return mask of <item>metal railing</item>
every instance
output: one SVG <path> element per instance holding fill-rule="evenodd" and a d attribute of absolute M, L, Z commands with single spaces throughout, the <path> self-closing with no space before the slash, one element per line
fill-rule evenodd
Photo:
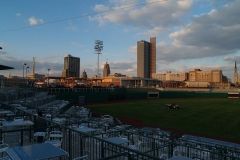
<path fill-rule="evenodd" d="M 46 131 L 57 130 L 62 132 L 63 134 L 62 143 L 61 148 L 68 152 L 70 160 L 74 159 L 78 159 L 85 158 L 90 160 L 107 159 L 120 159 L 118 160 L 132 159 L 147 160 L 145 159 L 154 160 L 159 160 L 159 158 L 153 156 L 130 148 L 128 146 L 120 145 L 113 143 L 99 137 L 78 131 L 66 126 L 58 124 L 54 122 L 48 120 L 41 117 L 38 117 L 22 110 L 18 110 L 18 114 L 22 116 L 28 116 L 32 121 L 36 121 L 36 119 L 40 119 L 46 122 Z M 33 142 L 33 140 L 30 141 Z"/>

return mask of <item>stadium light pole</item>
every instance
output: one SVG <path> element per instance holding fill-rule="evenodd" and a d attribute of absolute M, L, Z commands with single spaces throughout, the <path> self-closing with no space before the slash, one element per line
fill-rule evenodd
<path fill-rule="evenodd" d="M 47 86 L 49 86 L 49 73 L 51 69 L 48 68 L 47 72 L 48 70 L 47 77 Z"/>
<path fill-rule="evenodd" d="M 95 55 L 96 53 L 98 57 L 97 66 L 97 76 L 99 77 L 100 76 L 99 65 L 99 57 L 101 53 L 102 55 L 103 45 L 103 41 L 99 40 L 96 40 L 95 43 L 95 48 L 94 46 L 95 51 Z"/>
<path fill-rule="evenodd" d="M 28 69 L 31 67 L 27 66 L 26 67 L 26 74 L 25 75 L 27 80 L 27 77 Z"/>
<path fill-rule="evenodd" d="M 2 46 L 0 46 L 0 54 L 4 55 L 5 54 L 7 53 L 5 52 L 4 51 L 4 50 Z"/>
<path fill-rule="evenodd" d="M 25 66 L 28 64 L 24 63 L 23 66 L 23 80 L 24 78 Z"/>
<path fill-rule="evenodd" d="M 0 54 L 3 54 L 2 50 L 3 50 L 2 46 L 0 46 Z"/>

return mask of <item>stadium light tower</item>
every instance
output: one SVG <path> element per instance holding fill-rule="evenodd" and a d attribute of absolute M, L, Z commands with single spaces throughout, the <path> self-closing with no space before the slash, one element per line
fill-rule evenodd
<path fill-rule="evenodd" d="M 0 48 L 0 54 L 4 55 L 5 54 L 7 53 L 5 52 L 3 47 L 1 45 Z"/>
<path fill-rule="evenodd" d="M 23 78 L 24 80 L 24 76 L 25 68 L 27 64 L 25 62 L 23 65 Z"/>
<path fill-rule="evenodd" d="M 100 76 L 99 65 L 99 55 L 102 54 L 103 46 L 103 41 L 100 40 L 96 40 L 95 43 L 95 48 L 94 46 L 95 51 L 96 52 L 94 53 L 98 55 L 98 59 L 97 66 L 98 64 L 97 69 L 97 76 Z"/>

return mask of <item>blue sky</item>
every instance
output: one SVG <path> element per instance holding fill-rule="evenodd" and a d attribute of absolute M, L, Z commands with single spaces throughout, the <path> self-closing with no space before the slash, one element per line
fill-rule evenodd
<path fill-rule="evenodd" d="M 132 76 L 136 76 L 136 42 L 142 39 L 149 40 L 149 36 L 157 36 L 157 55 L 158 59 L 157 64 L 157 72 L 171 71 L 186 71 L 196 67 L 204 69 L 213 68 L 221 68 L 227 76 L 231 77 L 234 59 L 239 60 L 240 24 L 237 16 L 240 5 L 239 1 L 229 0 L 134 0 L 45 0 L 38 1 L 36 0 L 2 0 L 0 8 L 0 44 L 3 48 L 4 54 L 0 55 L 0 63 L 15 66 L 15 70 L 3 72 L 3 74 L 21 74 L 22 64 L 25 62 L 31 65 L 32 56 L 36 57 L 37 65 L 37 72 L 46 74 L 47 68 L 51 68 L 51 74 L 58 75 L 61 73 L 64 55 L 71 54 L 81 58 L 81 70 L 85 69 L 90 75 L 94 75 L 96 71 L 97 56 L 94 53 L 93 46 L 96 39 L 104 40 L 104 49 L 101 58 L 102 65 L 107 59 L 113 72 L 121 72 Z"/>

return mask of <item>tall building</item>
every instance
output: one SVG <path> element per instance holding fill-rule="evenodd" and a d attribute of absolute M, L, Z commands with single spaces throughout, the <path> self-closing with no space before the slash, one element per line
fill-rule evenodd
<path fill-rule="evenodd" d="M 149 42 L 142 40 L 137 42 L 137 76 L 143 78 L 152 78 L 153 74 L 157 73 L 156 72 L 156 37 L 151 37 Z"/>
<path fill-rule="evenodd" d="M 234 72 L 233 79 L 233 83 L 236 84 L 238 83 L 238 73 L 236 61 L 235 60 Z"/>
<path fill-rule="evenodd" d="M 153 74 L 157 73 L 156 72 L 156 37 L 151 37 L 150 40 L 150 78 L 153 78 Z"/>
<path fill-rule="evenodd" d="M 103 77 L 108 77 L 110 74 L 110 66 L 107 62 L 104 64 L 103 73 Z"/>
<path fill-rule="evenodd" d="M 70 55 L 66 55 L 68 56 L 64 57 L 64 68 L 62 74 L 62 76 L 67 78 L 70 77 L 79 77 L 80 71 L 80 58 L 78 57 L 74 57 Z"/>

